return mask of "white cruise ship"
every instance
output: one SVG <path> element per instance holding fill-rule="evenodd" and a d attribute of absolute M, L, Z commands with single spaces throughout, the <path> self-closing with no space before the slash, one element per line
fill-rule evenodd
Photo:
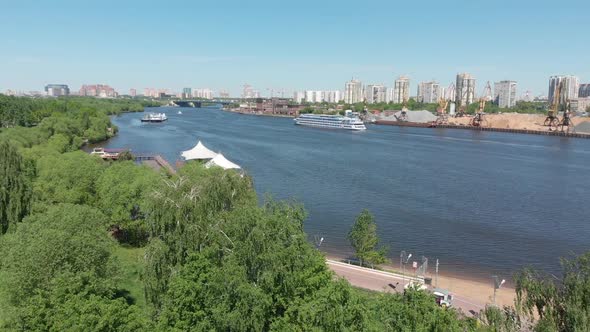
<path fill-rule="evenodd" d="M 144 115 L 144 117 L 140 120 L 143 122 L 162 122 L 167 120 L 167 117 L 165 113 L 148 113 Z"/>
<path fill-rule="evenodd" d="M 342 129 L 353 130 L 367 130 L 364 124 L 359 118 L 356 114 L 349 110 L 345 111 L 345 116 L 335 115 L 304 114 L 294 119 L 295 124 L 315 127 L 326 128 Z"/>

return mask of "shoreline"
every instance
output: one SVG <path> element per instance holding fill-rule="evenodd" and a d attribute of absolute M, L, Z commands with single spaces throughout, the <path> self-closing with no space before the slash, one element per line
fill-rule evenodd
<path fill-rule="evenodd" d="M 230 109 L 222 108 L 221 109 L 222 111 L 229 112 L 237 114 L 245 115 L 260 116 L 272 117 L 283 118 L 295 118 L 295 116 L 290 115 L 272 114 L 258 113 L 254 113 L 242 112 Z"/>
<path fill-rule="evenodd" d="M 482 307 L 493 302 L 493 282 L 491 278 L 487 281 L 477 277 L 464 274 L 444 272 L 439 271 L 438 276 L 437 285 L 435 286 L 435 277 L 431 270 L 426 275 L 426 277 L 432 278 L 432 286 L 434 287 L 446 289 L 450 291 L 454 294 L 463 298 L 468 299 L 476 305 Z M 514 307 L 514 301 L 516 298 L 516 293 L 511 281 L 507 280 L 507 283 L 496 292 L 496 304 L 500 307 L 507 305 Z M 402 274 L 395 266 L 389 264 L 379 265 L 382 270 Z M 346 262 L 346 258 L 339 257 L 335 255 L 322 252 L 327 259 L 343 262 Z M 406 276 L 414 277 L 413 273 L 406 272 Z"/>

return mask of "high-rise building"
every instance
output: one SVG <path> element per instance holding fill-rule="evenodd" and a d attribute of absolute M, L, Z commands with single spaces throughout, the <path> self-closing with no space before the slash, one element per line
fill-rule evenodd
<path fill-rule="evenodd" d="M 191 94 L 193 98 L 213 99 L 213 90 L 212 90 L 208 88 L 195 88 L 193 89 L 192 90 L 192 94 Z"/>
<path fill-rule="evenodd" d="M 225 89 L 223 89 L 219 91 L 219 97 L 222 98 L 229 98 L 230 96 L 229 92 Z"/>
<path fill-rule="evenodd" d="M 181 98 L 185 99 L 193 97 L 192 96 L 192 88 L 188 87 L 184 87 L 182 91 Z"/>
<path fill-rule="evenodd" d="M 581 84 L 579 85 L 578 98 L 583 98 L 590 97 L 590 83 L 586 83 L 588 84 Z"/>
<path fill-rule="evenodd" d="M 133 88 L 132 87 L 129 91 L 130 96 L 132 97 L 136 97 L 137 95 L 137 90 Z"/>
<path fill-rule="evenodd" d="M 254 98 L 260 98 L 260 93 L 251 86 L 249 84 L 245 84 L 243 87 L 242 98 L 247 98 L 245 99 Z"/>
<path fill-rule="evenodd" d="M 399 78 L 395 80 L 394 84 L 393 97 L 393 103 L 400 104 L 409 99 L 410 87 L 410 81 L 408 77 L 406 76 L 400 76 Z"/>
<path fill-rule="evenodd" d="M 331 91 L 324 91 L 324 101 L 330 103 L 337 103 L 342 100 L 342 92 L 338 90 L 335 90 Z"/>
<path fill-rule="evenodd" d="M 321 103 L 324 99 L 324 95 L 323 91 L 322 91 L 309 90 L 305 91 L 305 101 L 309 103 Z"/>
<path fill-rule="evenodd" d="M 118 96 L 118 94 L 113 88 L 108 85 L 98 84 L 93 85 L 84 85 L 80 88 L 79 93 L 80 96 L 89 96 L 103 98 L 113 98 Z"/>
<path fill-rule="evenodd" d="M 455 100 L 457 106 L 466 106 L 474 102 L 475 98 L 475 89 L 476 79 L 468 73 L 461 73 L 456 75 L 456 82 L 455 89 L 456 93 Z"/>
<path fill-rule="evenodd" d="M 302 103 L 305 99 L 305 92 L 303 91 L 295 91 L 293 95 L 293 98 L 294 102 L 298 103 Z"/>
<path fill-rule="evenodd" d="M 506 80 L 497 82 L 494 83 L 494 99 L 499 108 L 510 108 L 516 105 L 516 101 L 517 97 L 516 92 L 517 83 L 515 81 Z"/>
<path fill-rule="evenodd" d="M 562 101 L 574 99 L 578 98 L 579 88 L 579 84 L 577 76 L 567 75 L 558 75 L 556 76 L 550 76 L 549 83 L 548 100 L 550 104 L 553 104 L 555 95 L 558 87 L 564 80 L 564 89 L 560 94 Z"/>
<path fill-rule="evenodd" d="M 386 101 L 386 87 L 382 85 L 368 85 L 365 90 L 365 92 L 366 96 L 365 96 L 367 103 L 373 104 L 374 103 L 382 103 Z"/>
<path fill-rule="evenodd" d="M 70 94 L 70 90 L 68 86 L 69 85 L 61 84 L 49 84 L 45 86 L 45 89 L 46 95 L 51 96 L 57 97 L 60 96 L 66 96 Z"/>
<path fill-rule="evenodd" d="M 358 80 L 352 79 L 351 81 L 347 82 L 346 81 L 345 87 L 344 100 L 346 104 L 351 104 L 358 103 L 363 101 L 363 92 L 362 83 Z"/>
<path fill-rule="evenodd" d="M 423 103 L 437 103 L 439 98 L 441 97 L 441 89 L 440 84 L 434 81 L 429 82 L 422 82 L 418 85 L 417 96 L 417 101 Z"/>

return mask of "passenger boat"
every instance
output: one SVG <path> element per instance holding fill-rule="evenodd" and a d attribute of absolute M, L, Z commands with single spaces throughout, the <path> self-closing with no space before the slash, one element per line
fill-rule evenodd
<path fill-rule="evenodd" d="M 344 116 L 338 115 L 310 114 L 304 114 L 294 119 L 295 125 L 300 125 L 323 128 L 354 130 L 366 130 L 364 123 L 360 119 L 357 113 L 352 112 L 351 110 L 347 110 Z"/>
<path fill-rule="evenodd" d="M 167 117 L 165 113 L 148 113 L 144 115 L 144 117 L 140 120 L 143 122 L 162 122 L 167 120 Z"/>

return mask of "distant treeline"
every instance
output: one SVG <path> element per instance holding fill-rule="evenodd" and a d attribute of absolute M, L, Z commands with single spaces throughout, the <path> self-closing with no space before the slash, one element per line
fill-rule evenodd
<path fill-rule="evenodd" d="M 98 111 L 107 115 L 118 114 L 125 112 L 136 112 L 141 111 L 148 106 L 159 106 L 159 103 L 147 100 L 121 99 L 106 99 L 86 97 L 35 98 L 7 96 L 0 94 L 0 128 L 4 128 L 18 126 L 30 127 L 38 124 L 45 118 L 57 113 L 61 114 L 93 111 Z"/>

